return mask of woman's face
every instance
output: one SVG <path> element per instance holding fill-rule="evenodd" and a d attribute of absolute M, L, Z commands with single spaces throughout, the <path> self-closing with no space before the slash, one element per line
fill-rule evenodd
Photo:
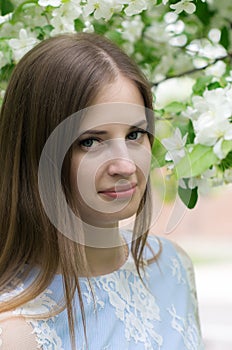
<path fill-rule="evenodd" d="M 74 145 L 71 161 L 70 181 L 72 194 L 82 220 L 87 223 L 99 227 L 114 225 L 120 220 L 125 219 L 135 214 L 145 190 L 150 168 L 151 154 L 151 148 L 147 131 L 147 123 L 143 99 L 137 87 L 127 78 L 119 77 L 115 82 L 106 86 L 104 90 L 93 102 L 93 106 L 88 109 L 84 117 L 80 122 L 80 127 L 78 131 L 79 136 Z"/>

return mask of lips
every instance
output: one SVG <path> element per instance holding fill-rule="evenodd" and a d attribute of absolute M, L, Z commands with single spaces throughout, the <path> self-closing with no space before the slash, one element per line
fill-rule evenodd
<path fill-rule="evenodd" d="M 136 190 L 137 184 L 135 183 L 132 183 L 128 184 L 120 184 L 102 191 L 97 192 L 101 194 L 102 194 L 111 198 L 127 198 L 132 196 Z"/>

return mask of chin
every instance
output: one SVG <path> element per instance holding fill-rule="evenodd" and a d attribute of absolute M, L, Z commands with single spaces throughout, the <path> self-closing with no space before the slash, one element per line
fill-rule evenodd
<path fill-rule="evenodd" d="M 138 204 L 135 206 L 131 206 L 120 211 L 116 213 L 110 214 L 112 215 L 107 215 L 106 220 L 114 221 L 116 221 L 114 222 L 123 220 L 128 219 L 136 214 L 138 209 Z"/>

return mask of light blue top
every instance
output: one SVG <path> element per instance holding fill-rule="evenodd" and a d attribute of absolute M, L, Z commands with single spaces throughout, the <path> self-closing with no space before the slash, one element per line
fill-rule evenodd
<path fill-rule="evenodd" d="M 142 276 L 147 287 L 144 286 L 137 273 L 131 253 L 124 265 L 118 270 L 106 275 L 90 278 L 94 292 L 96 305 L 95 310 L 91 291 L 86 278 L 80 278 L 80 282 L 85 309 L 88 345 L 90 350 L 199 350 L 203 349 L 199 323 L 192 266 L 188 258 L 167 239 L 161 238 L 162 252 L 157 261 L 145 266 L 145 272 Z M 26 321 L 32 326 L 36 341 L 40 348 L 46 350 L 71 350 L 68 328 L 67 312 L 65 311 L 52 318 L 44 320 L 30 319 L 26 317 Z M 28 315 L 46 312 L 56 305 L 62 297 L 62 279 L 60 275 L 56 275 L 50 286 L 36 299 L 17 309 L 12 313 Z M 77 314 L 76 343 L 76 350 L 86 350 L 80 312 L 78 312 L 78 299 L 76 296 Z M 154 236 L 149 236 L 148 240 L 154 252 L 158 252 L 159 248 L 158 239 Z M 15 295 L 32 281 L 29 277 L 24 283 L 17 280 L 17 287 L 14 291 Z M 143 252 L 145 261 L 153 256 L 147 246 Z M 130 233 L 123 232 L 124 238 L 130 241 Z M 0 296 L 0 300 L 7 298 L 12 292 Z"/>

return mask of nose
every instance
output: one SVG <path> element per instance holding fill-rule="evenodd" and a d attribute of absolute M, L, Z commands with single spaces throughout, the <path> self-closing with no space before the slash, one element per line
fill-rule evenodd
<path fill-rule="evenodd" d="M 136 166 L 133 161 L 123 158 L 118 158 L 111 161 L 108 167 L 108 171 L 109 175 L 113 176 L 116 175 L 120 175 L 124 177 L 128 177 L 134 174 L 136 170 Z"/>
<path fill-rule="evenodd" d="M 116 175 L 120 175 L 126 177 L 128 177 L 132 175 L 136 172 L 136 166 L 133 160 L 130 156 L 127 147 L 126 143 L 122 140 L 117 140 L 120 142 L 114 142 L 114 144 L 112 152 L 112 157 L 109 163 L 108 168 L 108 174 L 112 176 Z"/>

